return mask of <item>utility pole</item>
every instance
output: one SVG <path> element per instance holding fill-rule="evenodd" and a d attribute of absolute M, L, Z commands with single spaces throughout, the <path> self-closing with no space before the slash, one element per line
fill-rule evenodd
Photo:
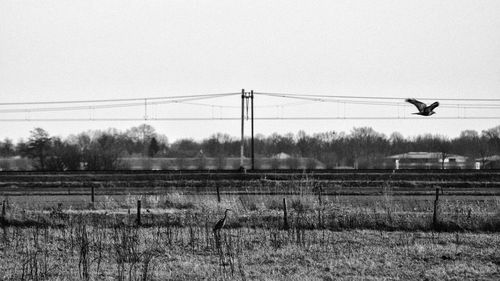
<path fill-rule="evenodd" d="M 248 117 L 248 100 L 250 100 L 251 106 L 251 159 L 252 157 L 251 163 L 251 167 L 252 171 L 255 167 L 254 152 L 254 106 L 253 99 L 254 97 L 253 90 L 250 92 L 246 92 L 242 88 L 241 101 L 242 99 L 241 106 L 241 137 L 240 160 L 240 170 L 245 171 L 244 162 L 244 135 L 245 103 L 246 101 L 247 108 L 246 106 L 247 112 L 247 119 Z"/>
<path fill-rule="evenodd" d="M 245 95 L 245 91 L 246 90 L 242 89 L 241 102 L 241 137 L 240 156 L 240 170 L 244 171 L 244 109 Z"/>
<path fill-rule="evenodd" d="M 252 160 L 251 165 L 251 169 L 254 170 L 255 168 L 255 163 L 254 144 L 254 94 L 252 89 L 251 92 L 250 96 L 251 102 L 251 156 Z"/>

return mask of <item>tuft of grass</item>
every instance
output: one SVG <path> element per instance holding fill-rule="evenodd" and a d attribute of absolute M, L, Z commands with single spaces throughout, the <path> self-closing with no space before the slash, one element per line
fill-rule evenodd
<path fill-rule="evenodd" d="M 243 210 L 252 211 L 256 211 L 263 207 L 259 205 L 263 205 L 258 203 L 255 199 L 250 196 L 239 196 L 238 199 L 241 204 L 241 206 Z"/>
<path fill-rule="evenodd" d="M 165 196 L 163 200 L 163 204 L 159 202 L 159 207 L 177 209 L 183 210 L 188 209 L 195 209 L 196 207 L 194 203 L 190 201 L 189 201 L 183 196 L 182 196 L 178 193 L 172 193 L 174 194 L 169 194 Z"/>
<path fill-rule="evenodd" d="M 268 209 L 273 210 L 283 210 L 283 203 L 281 201 L 274 199 L 270 199 L 272 200 L 268 200 L 266 205 Z"/>
<path fill-rule="evenodd" d="M 313 208 L 312 207 L 311 205 L 304 202 L 300 199 L 292 199 L 290 203 L 290 207 L 294 209 L 296 212 L 300 213 L 304 213 L 309 211 Z"/>

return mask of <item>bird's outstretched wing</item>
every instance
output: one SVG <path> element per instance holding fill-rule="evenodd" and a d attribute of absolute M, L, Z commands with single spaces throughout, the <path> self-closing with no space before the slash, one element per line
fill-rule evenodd
<path fill-rule="evenodd" d="M 419 111 L 422 112 L 425 108 L 426 106 L 427 105 L 415 99 L 406 99 L 405 101 L 410 103 L 416 106 Z"/>
<path fill-rule="evenodd" d="M 428 107 L 430 111 L 432 111 L 437 107 L 439 106 L 439 102 L 435 102 Z"/>

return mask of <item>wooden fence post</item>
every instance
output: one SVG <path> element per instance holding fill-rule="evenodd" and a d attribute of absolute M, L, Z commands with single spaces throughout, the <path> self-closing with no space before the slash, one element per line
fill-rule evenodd
<path fill-rule="evenodd" d="M 137 225 L 140 226 L 141 224 L 141 200 L 137 200 Z"/>
<path fill-rule="evenodd" d="M 439 188 L 436 188 L 436 191 L 434 205 L 433 222 L 433 226 L 435 230 L 437 229 L 438 225 L 438 221 L 439 203 Z"/>
<path fill-rule="evenodd" d="M 320 205 L 322 205 L 322 187 L 318 185 L 318 200 Z"/>
<path fill-rule="evenodd" d="M 4 221 L 6 216 L 6 201 L 4 200 L 2 204 L 2 209 L 0 221 Z"/>
<path fill-rule="evenodd" d="M 283 198 L 283 204 L 284 220 L 284 229 L 286 229 L 287 231 L 288 227 L 287 210 L 286 198 Z"/>
<path fill-rule="evenodd" d="M 219 186 L 216 182 L 215 184 L 216 185 L 217 197 L 218 203 L 222 202 L 221 201 Z"/>
<path fill-rule="evenodd" d="M 92 205 L 95 201 L 95 192 L 93 184 L 91 187 L 91 199 Z"/>
<path fill-rule="evenodd" d="M 322 225 L 321 208 L 322 210 L 322 190 L 321 186 L 318 186 L 318 201 L 319 205 L 318 212 L 318 227 L 320 228 L 324 227 Z"/>

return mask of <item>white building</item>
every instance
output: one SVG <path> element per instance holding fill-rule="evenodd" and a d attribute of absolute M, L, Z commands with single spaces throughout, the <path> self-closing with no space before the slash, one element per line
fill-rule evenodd
<path fill-rule="evenodd" d="M 439 152 L 410 152 L 406 153 L 389 156 L 386 158 L 394 161 L 394 169 L 440 169 L 444 167 L 444 169 L 464 169 L 468 167 L 467 157 L 459 155 L 453 154 L 445 154 L 443 159 L 443 153 Z"/>

